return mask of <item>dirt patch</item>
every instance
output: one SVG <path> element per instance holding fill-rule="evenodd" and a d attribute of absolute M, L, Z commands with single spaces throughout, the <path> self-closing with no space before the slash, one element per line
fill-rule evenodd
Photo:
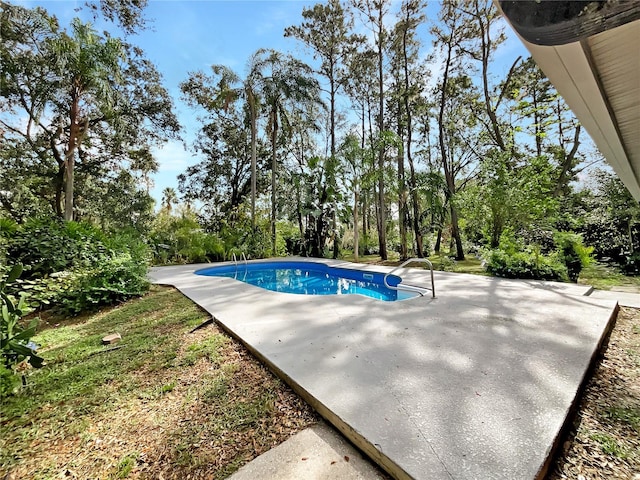
<path fill-rule="evenodd" d="M 550 469 L 549 480 L 601 480 L 609 479 L 640 480 L 640 309 L 621 308 L 607 346 L 602 353 L 593 375 L 586 387 L 569 437 L 565 439 L 559 456 Z"/>

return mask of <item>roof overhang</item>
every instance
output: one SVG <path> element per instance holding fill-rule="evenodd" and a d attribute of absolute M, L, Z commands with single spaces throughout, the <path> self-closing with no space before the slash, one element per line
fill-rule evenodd
<path fill-rule="evenodd" d="M 512 1 L 494 0 L 542 70 L 565 100 L 606 159 L 636 200 L 640 200 L 640 1 Z"/>

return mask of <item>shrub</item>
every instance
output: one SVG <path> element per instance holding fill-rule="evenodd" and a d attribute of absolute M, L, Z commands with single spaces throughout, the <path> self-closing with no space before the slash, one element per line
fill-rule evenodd
<path fill-rule="evenodd" d="M 545 280 L 565 280 L 567 277 L 566 267 L 560 262 L 556 253 L 552 253 L 548 255 L 541 254 L 539 247 L 530 246 L 523 251 L 509 251 L 499 248 L 490 251 L 486 258 L 486 269 L 490 274 L 501 277 L 510 278 L 534 279 Z"/>
<path fill-rule="evenodd" d="M 75 222 L 64 222 L 58 219 L 30 219 L 16 231 L 10 240 L 8 248 L 8 256 L 16 262 L 24 265 L 26 279 L 39 278 L 76 267 L 94 265 L 107 252 L 103 243 L 104 235 L 100 231 L 91 225 Z"/>
<path fill-rule="evenodd" d="M 40 308 L 53 305 L 65 313 L 78 313 L 84 310 L 91 310 L 99 306 L 116 303 L 148 291 L 146 272 L 151 257 L 150 250 L 135 231 L 123 231 L 108 236 L 91 225 L 75 222 L 63 222 L 56 220 L 29 220 L 19 228 L 10 240 L 8 247 L 10 258 L 29 263 L 25 266 L 26 278 L 17 280 L 8 290 L 14 293 L 20 291 L 29 292 L 30 308 Z"/>
<path fill-rule="evenodd" d="M 563 262 L 566 267 L 569 280 L 575 283 L 578 279 L 581 270 L 592 262 L 593 247 L 588 247 L 583 244 L 583 240 L 581 235 L 569 232 L 557 232 L 554 236 L 555 243 L 558 250 L 559 259 Z"/>
<path fill-rule="evenodd" d="M 13 370 L 5 366 L 3 362 L 0 362 L 0 398 L 5 398 L 13 394 L 20 383 L 20 380 Z"/>
<path fill-rule="evenodd" d="M 640 252 L 635 252 L 625 256 L 625 259 L 621 266 L 621 271 L 627 275 L 637 276 L 640 275 Z"/>
<path fill-rule="evenodd" d="M 133 297 L 142 295 L 149 289 L 149 283 L 146 277 L 147 263 L 142 263 L 127 252 L 114 252 L 112 256 L 103 259 L 100 265 L 94 268 L 77 270 L 73 273 L 70 288 L 63 292 L 57 303 L 57 309 L 66 314 L 77 314 L 81 312 L 94 310 L 100 306 L 118 303 Z"/>
<path fill-rule="evenodd" d="M 26 329 L 19 323 L 26 311 L 25 294 L 21 294 L 17 303 L 6 291 L 6 285 L 16 280 L 22 272 L 22 266 L 18 264 L 13 267 L 5 280 L 0 281 L 0 354 L 1 358 L 0 381 L 0 393 L 5 394 L 13 392 L 16 384 L 14 377 L 14 367 L 24 361 L 36 368 L 40 368 L 43 362 L 42 358 L 37 355 L 29 340 L 35 335 L 38 319 L 33 319 Z"/>

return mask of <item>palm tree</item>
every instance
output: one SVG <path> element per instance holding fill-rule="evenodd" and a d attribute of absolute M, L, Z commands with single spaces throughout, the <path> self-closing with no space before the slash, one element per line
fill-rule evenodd
<path fill-rule="evenodd" d="M 109 116 L 116 101 L 118 83 L 122 80 L 121 62 L 124 58 L 124 47 L 118 39 L 100 37 L 89 23 L 85 24 L 75 18 L 72 23 L 73 37 L 63 33 L 52 41 L 50 45 L 61 87 L 67 91 L 67 95 L 56 106 L 60 116 L 59 121 L 62 130 L 68 129 L 68 137 L 62 161 L 64 170 L 65 186 L 65 202 L 64 219 L 68 221 L 73 219 L 74 203 L 74 166 L 76 154 L 88 132 L 97 119 Z"/>
<path fill-rule="evenodd" d="M 301 106 L 316 103 L 321 103 L 319 92 L 320 88 L 316 79 L 312 77 L 312 70 L 308 65 L 292 57 L 270 49 L 262 49 L 257 51 L 252 60 L 252 69 L 248 80 L 256 92 L 261 98 L 267 114 L 267 131 L 271 147 L 272 164 L 271 179 L 271 225 L 272 247 L 274 254 L 276 249 L 276 212 L 277 146 L 281 129 L 285 131 L 290 131 L 289 119 L 291 110 L 306 110 Z"/>
<path fill-rule="evenodd" d="M 249 73 L 244 80 L 235 72 L 228 67 L 220 64 L 212 65 L 211 69 L 216 76 L 215 79 L 197 75 L 181 85 L 183 92 L 193 96 L 192 103 L 198 104 L 208 109 L 212 107 L 227 112 L 235 102 L 242 99 L 245 105 L 245 111 L 248 116 L 251 132 L 251 217 L 252 229 L 255 230 L 256 221 L 255 220 L 256 187 L 257 169 L 256 165 L 257 133 L 257 120 L 260 106 L 259 99 L 254 90 L 253 81 L 256 75 L 257 69 L 256 65 L 257 53 L 249 58 L 248 69 Z M 217 82 L 213 88 L 205 84 L 210 81 Z"/>
<path fill-rule="evenodd" d="M 171 213 L 173 204 L 177 202 L 177 195 L 175 189 L 171 187 L 168 187 L 163 190 L 162 195 L 162 208 L 166 209 L 167 213 Z"/>

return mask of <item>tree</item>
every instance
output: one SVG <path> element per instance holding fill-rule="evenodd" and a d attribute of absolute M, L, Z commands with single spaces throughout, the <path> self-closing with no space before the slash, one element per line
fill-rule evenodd
<path fill-rule="evenodd" d="M 451 137 L 448 133 L 452 133 L 452 127 L 457 130 L 457 122 L 449 122 L 449 131 L 447 131 L 446 111 L 448 102 L 454 93 L 458 93 L 471 87 L 468 77 L 461 75 L 454 79 L 455 72 L 460 60 L 455 53 L 463 49 L 464 42 L 469 39 L 469 32 L 463 22 L 460 14 L 451 0 L 443 3 L 439 16 L 441 23 L 441 27 L 433 27 L 432 32 L 436 38 L 435 43 L 439 44 L 444 54 L 444 67 L 441 81 L 438 87 L 439 100 L 438 111 L 438 139 L 441 161 L 443 168 L 446 184 L 446 199 L 449 204 L 451 225 L 451 234 L 455 243 L 457 260 L 464 260 L 464 254 L 458 222 L 458 212 L 454 200 L 456 192 L 456 167 L 450 155 L 450 151 L 447 145 L 447 139 Z"/>
<path fill-rule="evenodd" d="M 305 20 L 301 25 L 289 27 L 285 30 L 285 35 L 294 37 L 301 41 L 312 50 L 314 58 L 320 60 L 319 73 L 328 81 L 329 107 L 329 127 L 330 153 L 331 157 L 336 157 L 336 98 L 339 88 L 344 82 L 344 73 L 341 67 L 346 57 L 352 53 L 352 46 L 356 40 L 355 36 L 349 33 L 349 29 L 353 27 L 353 22 L 342 7 L 339 0 L 330 0 L 326 5 L 317 4 L 311 9 L 303 8 L 302 15 Z M 334 240 L 333 259 L 338 257 L 338 236 L 336 232 L 337 207 L 334 203 L 333 229 L 334 233 Z"/>
<path fill-rule="evenodd" d="M 259 103 L 252 80 L 257 74 L 258 51 L 249 59 L 249 72 L 243 81 L 235 72 L 223 65 L 212 65 L 212 75 L 208 76 L 201 72 L 191 72 L 189 79 L 180 85 L 185 101 L 193 107 L 198 106 L 202 107 L 212 116 L 219 116 L 233 111 L 233 106 L 237 101 L 241 101 L 250 126 L 251 170 L 251 218 L 252 230 L 256 228 L 255 209 L 257 190 L 257 126 Z"/>
<path fill-rule="evenodd" d="M 178 199 L 177 194 L 174 188 L 170 187 L 166 187 L 162 193 L 162 208 L 166 210 L 169 214 L 172 210 L 174 203 L 177 203 Z"/>
<path fill-rule="evenodd" d="M 404 150 L 409 168 L 409 183 L 412 208 L 412 223 L 416 244 L 416 253 L 418 257 L 423 257 L 423 239 L 420 227 L 420 211 L 418 193 L 416 169 L 413 156 L 414 111 L 424 107 L 424 101 L 422 96 L 424 89 L 424 80 L 423 75 L 418 66 L 419 60 L 418 56 L 420 44 L 416 30 L 425 20 L 424 10 L 427 3 L 421 0 L 404 0 L 401 5 L 399 20 L 394 28 L 392 46 L 394 68 L 398 74 L 397 94 L 399 103 L 398 112 L 399 119 L 398 132 L 405 138 Z M 402 214 L 406 209 L 407 195 L 404 177 L 404 158 L 399 156 L 398 173 L 400 187 L 399 204 L 401 231 L 402 239 L 403 218 L 408 215 Z M 406 246 L 403 251 L 406 257 Z"/>
<path fill-rule="evenodd" d="M 360 183 L 360 198 L 361 202 L 362 222 L 363 243 L 366 247 L 369 243 L 370 215 L 371 200 L 375 197 L 375 182 L 373 181 L 375 165 L 374 158 L 374 120 L 376 105 L 376 96 L 370 87 L 376 77 L 375 52 L 359 39 L 354 39 L 355 44 L 353 48 L 354 52 L 346 62 L 347 70 L 344 87 L 345 91 L 360 113 L 360 124 L 358 128 L 360 139 L 360 147 L 363 151 L 369 148 L 369 152 L 365 156 L 368 162 L 365 168 L 365 175 L 369 181 Z"/>
<path fill-rule="evenodd" d="M 360 201 L 360 194 L 362 182 L 365 175 L 367 160 L 366 158 L 367 150 L 361 147 L 359 138 L 353 134 L 347 135 L 339 149 L 341 155 L 344 159 L 344 172 L 345 182 L 350 185 L 350 189 L 353 193 L 353 205 L 352 210 L 354 245 L 354 258 L 357 263 L 359 254 L 359 213 L 358 209 Z"/>
<path fill-rule="evenodd" d="M 227 113 L 211 116 L 201 130 L 193 146 L 195 152 L 204 156 L 203 160 L 196 164 L 188 167 L 185 172 L 178 176 L 180 190 L 185 200 L 202 202 L 211 227 L 217 231 L 224 222 L 234 225 L 238 210 L 250 194 L 251 184 L 251 147 L 250 132 L 244 121 L 245 117 L 239 109 L 230 106 Z M 259 152 L 260 166 L 265 165 L 266 153 L 261 142 Z"/>
<path fill-rule="evenodd" d="M 385 129 L 384 107 L 385 103 L 385 73 L 384 69 L 385 57 L 384 53 L 388 35 L 385 25 L 385 20 L 389 12 L 390 0 L 352 0 L 354 7 L 362 13 L 368 26 L 374 35 L 377 63 L 377 87 L 378 99 L 377 126 L 380 136 Z M 382 145 L 378 151 L 378 180 L 377 203 L 378 233 L 380 256 L 382 260 L 387 260 L 386 217 L 384 176 L 385 164 L 384 148 Z"/>
<path fill-rule="evenodd" d="M 62 216 L 67 220 L 74 218 L 74 198 L 77 188 L 75 180 L 77 167 L 94 175 L 104 174 L 103 164 L 110 162 L 109 169 L 125 163 L 147 169 L 157 168 L 154 161 L 139 162 L 141 158 L 151 159 L 149 151 L 151 145 L 160 143 L 168 137 L 176 137 L 180 126 L 171 110 L 171 101 L 154 66 L 144 58 L 142 51 L 117 39 L 98 35 L 92 27 L 75 19 L 71 25 L 72 35 L 60 30 L 55 20 L 40 9 L 33 10 L 2 4 L 1 16 L 3 39 L 0 49 L 3 71 L 0 101 L 5 114 L 0 119 L 0 128 L 6 131 L 5 156 L 20 151 L 27 154 L 24 161 L 39 165 L 39 171 L 48 176 L 54 198 L 52 202 L 55 212 Z M 17 159 L 17 166 L 24 162 Z"/>
<path fill-rule="evenodd" d="M 73 36 L 61 35 L 51 40 L 51 53 L 57 62 L 56 71 L 60 74 L 58 87 L 67 92 L 55 109 L 57 115 L 63 116 L 65 107 L 68 107 L 68 117 L 63 120 L 70 128 L 63 147 L 64 157 L 60 155 L 61 149 L 55 148 L 51 151 L 57 159 L 64 158 L 63 165 L 65 176 L 65 199 L 64 218 L 68 221 L 73 219 L 74 197 L 74 169 L 76 152 L 81 146 L 89 130 L 98 119 L 111 116 L 116 100 L 117 89 L 111 88 L 111 81 L 117 84 L 122 82 L 121 62 L 124 58 L 124 48 L 116 38 L 101 39 L 89 24 L 83 24 L 76 18 L 72 23 Z"/>
<path fill-rule="evenodd" d="M 282 53 L 272 50 L 263 49 L 256 53 L 254 66 L 252 70 L 251 81 L 263 102 L 267 117 L 267 131 L 271 147 L 271 231 L 273 252 L 276 252 L 276 217 L 277 212 L 276 195 L 277 155 L 278 143 L 280 139 L 281 129 L 286 133 L 290 131 L 289 112 L 293 109 L 304 111 L 304 104 L 316 103 L 320 102 L 318 82 L 312 77 L 310 67 L 302 62 Z"/>

